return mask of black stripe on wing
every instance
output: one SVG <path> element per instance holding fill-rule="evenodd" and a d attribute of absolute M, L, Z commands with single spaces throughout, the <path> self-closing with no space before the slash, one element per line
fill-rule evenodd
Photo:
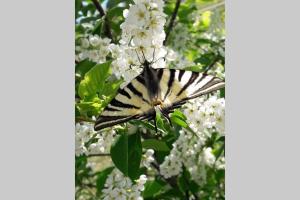
<path fill-rule="evenodd" d="M 192 99 L 211 92 L 215 91 L 224 87 L 225 87 L 225 82 L 219 78 L 215 77 L 213 77 L 213 78 L 200 88 L 187 98 L 190 99 Z"/>
<path fill-rule="evenodd" d="M 168 113 L 173 112 L 174 109 L 179 108 L 189 100 L 193 99 L 198 97 L 215 91 L 224 87 L 225 86 L 225 82 L 219 78 L 209 75 L 196 72 L 192 72 L 190 76 L 188 81 L 184 84 L 176 96 L 177 96 L 169 107 L 165 108 L 166 109 Z M 179 70 L 177 80 L 180 82 L 186 71 L 182 70 Z M 187 91 L 188 96 L 181 98 L 180 95 L 185 91 Z M 168 86 L 168 91 L 170 88 L 170 86 Z M 171 86 L 171 92 L 172 90 L 172 86 Z M 178 84 L 178 82 L 176 83 L 174 84 Z"/>
<path fill-rule="evenodd" d="M 178 93 L 177 96 L 179 96 L 192 84 L 193 84 L 194 81 L 198 78 L 199 74 L 200 73 L 194 72 L 192 72 L 192 73 L 189 80 Z"/>
<path fill-rule="evenodd" d="M 108 105 L 105 109 L 105 111 L 121 111 L 121 110 L 114 108 L 113 108 L 109 106 Z"/>
<path fill-rule="evenodd" d="M 140 109 L 140 107 L 130 104 L 123 103 L 115 99 L 114 99 L 110 102 L 110 106 L 111 105 L 115 107 L 126 108 L 133 109 L 131 108 Z"/>
<path fill-rule="evenodd" d="M 168 70 L 170 71 L 170 72 L 168 83 L 167 87 L 168 86 L 167 92 L 166 92 L 163 100 L 165 100 L 169 93 L 170 93 L 175 77 L 175 70 L 173 69 Z"/>
<path fill-rule="evenodd" d="M 183 74 L 184 76 L 185 71 L 184 70 L 180 70 L 178 78 L 179 82 L 181 81 Z"/>
<path fill-rule="evenodd" d="M 122 95 L 127 97 L 128 99 L 132 99 L 131 98 L 130 94 L 123 89 L 119 89 L 118 93 L 119 91 L 119 94 L 123 94 Z"/>
<path fill-rule="evenodd" d="M 99 116 L 99 117 L 96 122 L 94 128 L 95 131 L 101 130 L 101 129 L 116 125 L 122 123 L 126 122 L 132 119 L 134 119 L 138 116 Z"/>
<path fill-rule="evenodd" d="M 154 118 L 153 117 L 154 108 L 153 110 L 149 111 L 149 113 L 143 115 L 125 116 L 99 116 L 95 123 L 94 130 L 96 131 L 119 124 L 127 122 L 134 119 L 142 120 Z"/>
<path fill-rule="evenodd" d="M 133 83 L 129 83 L 126 87 L 134 94 L 140 98 L 145 102 L 149 104 L 150 106 L 150 102 L 143 98 L 143 94 L 135 88 L 132 84 Z"/>

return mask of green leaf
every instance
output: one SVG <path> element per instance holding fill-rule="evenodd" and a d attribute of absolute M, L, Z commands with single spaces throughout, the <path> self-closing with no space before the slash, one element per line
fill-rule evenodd
<path fill-rule="evenodd" d="M 185 115 L 180 111 L 177 109 L 173 112 L 173 115 L 185 121 L 187 119 Z"/>
<path fill-rule="evenodd" d="M 155 139 L 146 139 L 148 140 L 144 140 L 142 143 L 143 148 L 150 149 L 152 149 L 156 151 L 170 151 L 170 149 L 166 144 L 165 142 Z"/>
<path fill-rule="evenodd" d="M 106 180 L 108 176 L 112 171 L 114 168 L 115 167 L 111 167 L 107 168 L 99 173 L 97 177 L 96 183 L 97 187 L 97 196 L 100 196 L 101 194 L 101 192 L 104 187 Z"/>
<path fill-rule="evenodd" d="M 75 20 L 78 16 L 78 13 L 81 8 L 81 4 L 82 0 L 75 0 Z"/>
<path fill-rule="evenodd" d="M 200 63 L 205 66 L 206 66 L 210 65 L 215 58 L 216 56 L 214 53 L 210 52 L 211 53 L 207 53 L 200 56 L 202 57 L 199 57 L 193 61 L 196 63 Z"/>
<path fill-rule="evenodd" d="M 90 17 L 86 17 L 81 19 L 80 22 L 81 23 L 88 23 L 92 21 L 95 21 L 100 18 L 97 16 L 92 16 Z"/>
<path fill-rule="evenodd" d="M 222 154 L 225 149 L 225 143 L 223 143 L 219 148 L 214 151 L 214 154 L 216 158 L 217 161 L 218 159 Z"/>
<path fill-rule="evenodd" d="M 146 199 L 147 198 L 153 197 L 161 191 L 162 189 L 166 184 L 161 182 L 159 182 L 156 180 L 152 181 L 147 181 L 145 185 L 145 189 L 143 193 L 143 197 Z"/>
<path fill-rule="evenodd" d="M 81 103 L 76 103 L 77 108 L 80 113 L 86 115 L 90 116 L 97 115 L 99 112 L 101 107 L 102 107 L 100 103 L 96 102 L 79 102 Z"/>
<path fill-rule="evenodd" d="M 103 20 L 101 19 L 97 21 L 92 32 L 92 34 L 96 34 L 100 36 L 101 36 L 101 32 L 103 24 Z"/>
<path fill-rule="evenodd" d="M 171 119 L 172 123 L 176 124 L 184 128 L 187 128 L 188 126 L 186 122 L 180 117 L 176 115 L 171 115 Z"/>
<path fill-rule="evenodd" d="M 93 67 L 86 73 L 84 78 L 80 83 L 78 91 L 79 96 L 83 99 L 86 96 L 90 96 L 95 95 L 98 91 L 101 95 L 101 92 L 104 88 L 104 84 L 106 80 L 109 76 L 110 75 L 109 71 L 110 63 L 112 62 L 105 62 L 107 63 L 99 64 L 98 64 Z"/>
<path fill-rule="evenodd" d="M 122 7 L 115 7 L 113 8 L 109 10 L 108 9 L 107 15 L 108 19 L 112 19 L 114 17 L 122 16 L 123 14 L 123 10 L 126 8 Z"/>
<path fill-rule="evenodd" d="M 189 190 L 189 186 L 184 176 L 184 174 L 182 174 L 182 175 L 178 177 L 177 181 L 179 188 L 183 194 L 184 193 L 188 190 Z"/>
<path fill-rule="evenodd" d="M 107 4 L 107 8 L 112 8 L 116 6 L 120 3 L 122 2 L 128 4 L 130 2 L 134 2 L 131 0 L 124 0 L 126 1 L 120 0 L 109 0 Z"/>
<path fill-rule="evenodd" d="M 167 200 L 171 199 L 170 200 L 174 198 L 175 197 L 176 197 L 180 199 L 185 199 L 185 197 L 178 188 L 172 188 L 168 190 L 167 191 L 162 193 L 158 195 L 157 195 L 155 199 L 159 199 L 164 200 L 169 199 Z"/>
<path fill-rule="evenodd" d="M 116 167 L 125 175 L 129 177 L 133 180 L 137 179 L 139 174 L 139 168 L 141 160 L 142 154 L 142 147 L 140 133 L 136 133 L 131 135 L 126 134 L 128 133 L 123 133 L 117 137 L 114 143 L 111 147 L 111 152 L 110 150 L 112 160 Z"/>
<path fill-rule="evenodd" d="M 137 126 L 141 126 L 153 131 L 155 131 L 155 126 L 148 122 L 148 123 L 144 121 L 138 120 L 131 120 L 130 123 Z M 159 128 L 158 127 L 158 132 L 163 132 L 161 133 L 167 134 L 165 131 Z"/>
<path fill-rule="evenodd" d="M 220 96 L 221 98 L 225 98 L 225 88 L 226 87 L 220 89 Z"/>
<path fill-rule="evenodd" d="M 86 59 L 82 61 L 77 64 L 75 68 L 75 73 L 80 75 L 81 77 L 85 77 L 84 76 L 86 73 L 87 72 L 94 66 L 95 66 L 96 63 L 93 62 L 88 60 L 89 59 Z"/>
<path fill-rule="evenodd" d="M 184 70 L 190 71 L 199 72 L 203 71 L 202 67 L 198 65 L 194 66 L 192 66 L 184 68 Z"/>

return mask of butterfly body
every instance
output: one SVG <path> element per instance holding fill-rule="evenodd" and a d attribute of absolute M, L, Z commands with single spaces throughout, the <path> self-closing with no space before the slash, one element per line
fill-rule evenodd
<path fill-rule="evenodd" d="M 150 98 L 152 103 L 157 101 L 158 99 L 158 93 L 160 92 L 159 83 L 158 85 L 159 79 L 159 75 L 157 71 L 149 65 L 151 64 L 146 61 L 144 65 L 144 68 L 142 73 L 141 74 L 141 75 L 144 79 L 146 88 L 148 88 L 148 94 Z"/>
<path fill-rule="evenodd" d="M 156 114 L 156 110 L 159 110 L 168 120 L 171 124 L 171 121 L 168 115 L 171 112 L 176 108 L 178 108 L 190 99 L 206 94 L 221 88 L 225 85 L 224 81 L 216 77 L 205 74 L 190 71 L 160 68 L 156 69 L 151 66 L 151 63 L 145 61 L 142 73 L 135 78 L 127 85 L 123 88 L 119 89 L 118 93 L 115 97 L 104 110 L 98 118 L 95 124 L 95 130 L 99 130 L 107 127 L 126 122 L 133 119 L 143 120 L 146 119 L 150 120 L 155 118 Z"/>

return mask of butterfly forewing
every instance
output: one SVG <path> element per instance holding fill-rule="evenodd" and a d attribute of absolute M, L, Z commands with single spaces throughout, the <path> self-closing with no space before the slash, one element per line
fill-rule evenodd
<path fill-rule="evenodd" d="M 185 103 L 187 100 L 192 99 L 211 92 L 217 90 L 221 88 L 225 85 L 224 81 L 216 77 L 209 75 L 201 73 L 189 71 L 181 70 L 168 69 L 164 69 L 163 76 L 160 83 L 161 89 L 161 95 L 163 98 L 163 103 L 164 103 L 163 107 L 170 108 L 174 106 L 178 107 Z"/>
<path fill-rule="evenodd" d="M 119 89 L 118 93 L 112 101 L 108 105 L 101 114 L 96 121 L 95 126 L 95 130 L 99 130 L 108 127 L 128 121 L 132 119 L 145 119 L 150 117 L 150 113 L 154 111 L 153 107 L 150 104 L 150 100 L 148 94 L 148 90 L 144 84 L 140 80 L 144 79 L 142 74 L 132 80 L 128 85 L 126 85 L 123 89 Z"/>

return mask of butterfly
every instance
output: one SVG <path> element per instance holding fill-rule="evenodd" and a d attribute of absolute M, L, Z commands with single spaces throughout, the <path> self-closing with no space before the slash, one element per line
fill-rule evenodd
<path fill-rule="evenodd" d="M 189 100 L 212 92 L 222 88 L 225 86 L 225 82 L 219 78 L 203 73 L 195 72 L 191 71 L 162 68 L 153 68 L 150 63 L 146 59 L 143 64 L 143 71 L 128 84 L 123 88 L 118 90 L 117 94 L 111 101 L 96 120 L 94 128 L 97 131 L 105 128 L 132 120 L 154 120 L 155 129 L 157 133 L 156 120 L 156 112 L 160 111 L 162 114 L 169 122 L 172 125 L 169 115 L 175 109 L 180 107 Z"/>

